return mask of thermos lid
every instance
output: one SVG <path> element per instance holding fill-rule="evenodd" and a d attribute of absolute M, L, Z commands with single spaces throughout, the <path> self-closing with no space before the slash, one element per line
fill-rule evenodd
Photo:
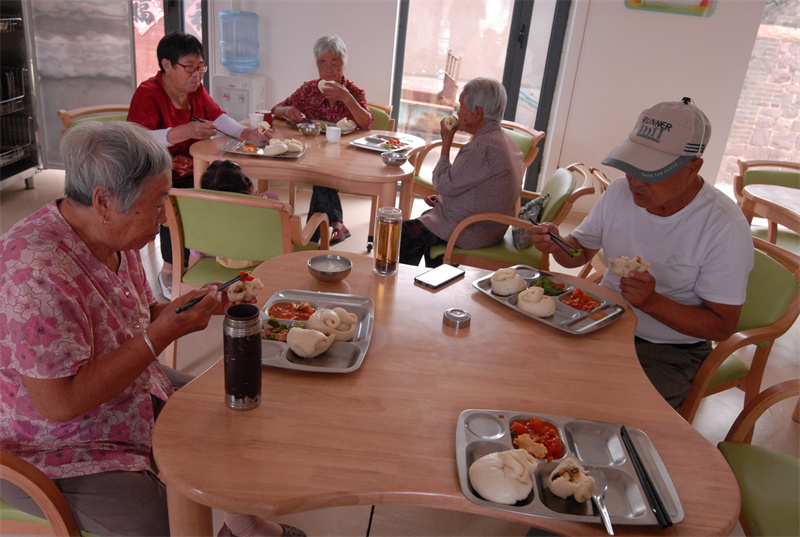
<path fill-rule="evenodd" d="M 471 317 L 470 313 L 460 308 L 450 308 L 445 311 L 443 317 L 443 324 L 457 329 L 460 328 L 465 328 L 470 325 Z"/>

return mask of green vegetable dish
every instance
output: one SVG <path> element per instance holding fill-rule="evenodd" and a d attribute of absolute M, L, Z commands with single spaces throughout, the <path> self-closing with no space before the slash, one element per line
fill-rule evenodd
<path fill-rule="evenodd" d="M 562 294 L 565 292 L 565 288 L 564 284 L 560 283 L 556 283 L 551 280 L 547 277 L 542 277 L 533 284 L 534 286 L 541 287 L 544 289 L 546 295 L 551 296 L 557 296 Z"/>

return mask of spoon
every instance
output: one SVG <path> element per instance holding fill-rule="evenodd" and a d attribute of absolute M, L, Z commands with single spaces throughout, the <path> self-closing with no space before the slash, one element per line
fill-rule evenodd
<path fill-rule="evenodd" d="M 608 483 L 605 475 L 601 472 L 595 471 L 592 475 L 595 480 L 595 486 L 592 494 L 592 498 L 600 514 L 602 520 L 609 535 L 614 535 L 613 528 L 610 519 L 609 514 L 604 502 L 605 493 L 608 487 Z"/>

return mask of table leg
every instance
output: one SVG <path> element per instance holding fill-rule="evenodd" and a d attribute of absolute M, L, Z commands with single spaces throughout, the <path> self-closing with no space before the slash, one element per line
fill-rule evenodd
<path fill-rule="evenodd" d="M 403 218 L 406 220 L 411 219 L 411 215 L 413 198 L 413 177 L 401 180 L 401 185 L 399 195 L 398 207 L 400 208 L 403 213 Z"/>
<path fill-rule="evenodd" d="M 746 198 L 743 198 L 741 205 L 741 209 L 747 219 L 748 223 L 752 224 L 752 220 L 754 216 L 755 212 L 755 206 L 753 202 Z"/>
<path fill-rule="evenodd" d="M 195 502 L 175 491 L 172 486 L 167 485 L 167 498 L 169 514 L 170 535 L 191 536 L 211 536 L 213 533 L 212 518 L 212 508 Z"/>
<path fill-rule="evenodd" d="M 194 185 L 195 188 L 201 188 L 201 182 L 202 176 L 210 165 L 210 161 L 201 159 L 193 156 L 193 163 Z"/>

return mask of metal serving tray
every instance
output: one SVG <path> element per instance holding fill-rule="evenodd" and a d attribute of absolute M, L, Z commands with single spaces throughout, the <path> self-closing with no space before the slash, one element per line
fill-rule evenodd
<path fill-rule="evenodd" d="M 368 349 L 374 325 L 374 303 L 370 298 L 362 296 L 288 289 L 279 291 L 271 296 L 261 313 L 263 323 L 269 318 L 268 310 L 274 304 L 280 302 L 308 302 L 317 309 L 341 307 L 358 316 L 354 337 L 348 342 L 335 341 L 325 352 L 313 358 L 302 358 L 289 349 L 288 343 L 262 339 L 262 364 L 280 368 L 327 373 L 348 373 L 356 370 L 361 366 Z M 282 319 L 277 319 L 286 326 L 295 321 L 307 326 L 305 322 Z"/>
<path fill-rule="evenodd" d="M 267 144 L 255 141 L 243 142 L 231 139 L 223 145 L 222 150 L 223 152 L 232 153 L 245 156 L 254 156 L 264 158 L 297 159 L 306 152 L 306 147 L 305 144 L 300 152 L 290 152 L 288 151 L 279 155 L 270 156 L 263 154 L 263 149 Z M 241 151 L 240 148 L 247 144 L 250 144 L 258 147 L 258 149 L 255 153 Z"/>
<path fill-rule="evenodd" d="M 615 303 L 588 292 L 584 290 L 585 294 L 600 302 L 600 306 L 589 312 L 584 311 L 571 307 L 562 301 L 574 290 L 574 286 L 545 271 L 525 265 L 517 265 L 513 267 L 526 281 L 528 287 L 544 276 L 556 283 L 564 284 L 564 294 L 552 297 L 556 302 L 556 310 L 553 316 L 547 317 L 539 317 L 526 312 L 517 306 L 517 294 L 503 296 L 494 294 L 491 289 L 491 274 L 472 282 L 475 288 L 499 302 L 523 314 L 540 322 L 569 333 L 576 334 L 584 334 L 592 332 L 610 324 L 624 313 L 624 308 Z"/>
<path fill-rule="evenodd" d="M 456 453 L 459 478 L 463 494 L 475 504 L 491 508 L 546 518 L 603 524 L 591 499 L 581 504 L 572 498 L 563 499 L 551 493 L 547 485 L 550 473 L 566 457 L 572 457 L 580 462 L 590 474 L 604 473 L 608 482 L 605 502 L 613 525 L 658 525 L 658 521 L 648 502 L 620 435 L 620 425 L 559 416 L 517 412 L 473 409 L 463 411 L 459 417 L 456 434 Z M 532 495 L 514 505 L 505 505 L 484 500 L 472 488 L 468 475 L 469 468 L 474 461 L 489 453 L 514 449 L 509 426 L 514 420 L 529 420 L 534 416 L 557 427 L 565 448 L 565 457 L 548 462 L 542 459 L 535 471 Z M 664 464 L 649 438 L 640 429 L 625 426 L 673 522 L 678 523 L 684 519 L 684 511 L 674 485 Z"/>
<path fill-rule="evenodd" d="M 387 151 L 397 151 L 401 152 L 406 150 L 411 147 L 411 143 L 400 134 L 391 138 L 394 138 L 400 141 L 403 145 L 396 148 L 389 148 L 381 147 L 382 144 L 386 144 L 391 136 L 373 134 L 373 135 L 366 136 L 350 142 L 350 145 L 374 151 L 386 152 Z"/>
<path fill-rule="evenodd" d="M 329 121 L 312 119 L 306 119 L 297 124 L 287 120 L 287 124 L 292 127 L 299 129 L 300 124 L 306 123 L 310 123 L 317 124 L 326 128 L 329 126 L 337 126 L 337 122 L 333 122 Z M 341 134 L 344 135 L 351 133 L 359 128 L 356 126 L 350 126 L 346 127 L 340 127 L 342 131 Z M 320 133 L 324 135 L 324 130 Z"/>

